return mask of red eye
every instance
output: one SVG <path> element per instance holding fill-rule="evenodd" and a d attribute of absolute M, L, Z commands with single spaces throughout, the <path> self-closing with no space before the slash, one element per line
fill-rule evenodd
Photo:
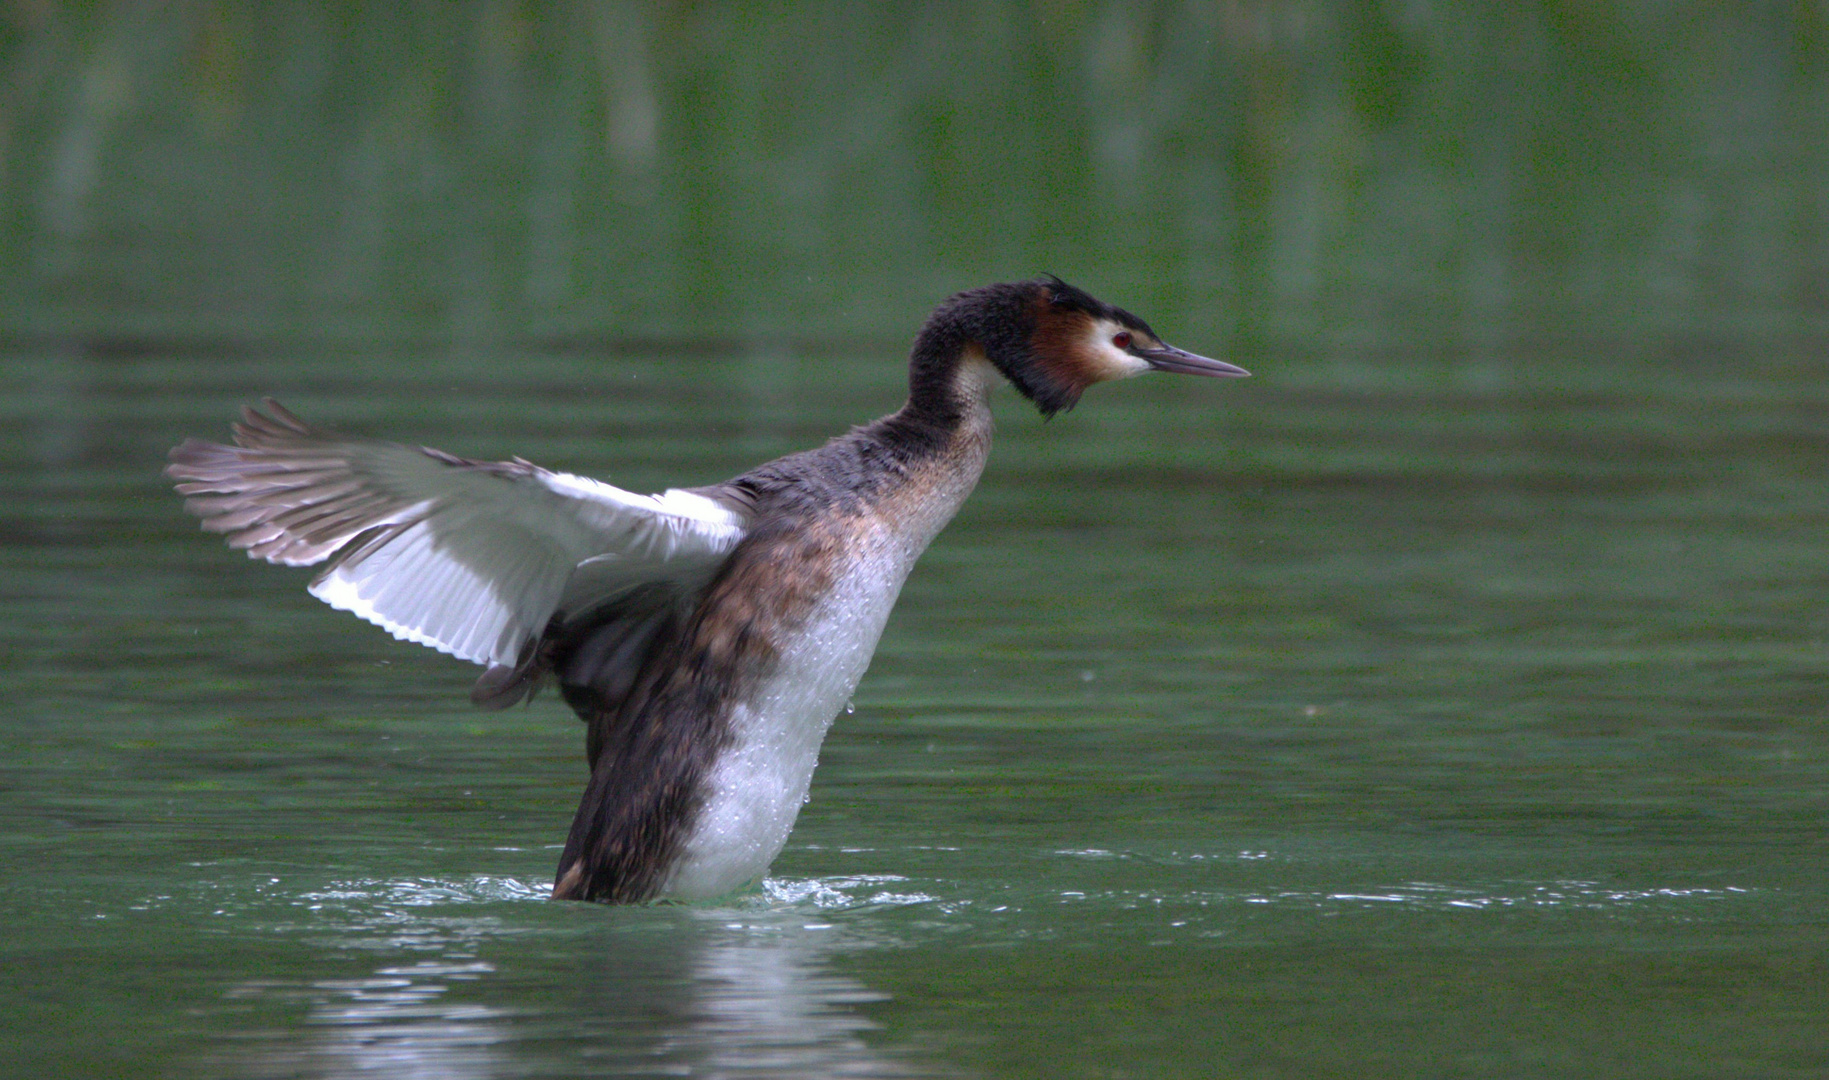
<path fill-rule="evenodd" d="M 1132 335 L 1127 331 L 1121 331 L 1113 336 L 1112 341 L 1113 345 L 1122 350 L 1127 350 L 1130 346 L 1132 342 Z"/>

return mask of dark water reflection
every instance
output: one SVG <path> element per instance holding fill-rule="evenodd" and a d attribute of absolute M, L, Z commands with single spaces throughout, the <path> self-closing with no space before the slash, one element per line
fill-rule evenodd
<path fill-rule="evenodd" d="M 332 1077 L 375 1074 L 438 1078 L 550 1075 L 897 1076 L 928 1074 L 909 1053 L 879 1047 L 867 1036 L 879 1030 L 858 1009 L 887 997 L 827 968 L 849 932 L 822 912 L 854 906 L 836 887 L 776 883 L 764 897 L 721 910 L 664 909 L 630 913 L 618 922 L 570 934 L 550 912 L 520 913 L 514 906 L 544 901 L 545 890 L 502 878 L 461 882 L 346 882 L 302 896 L 312 914 L 289 931 L 309 937 L 315 947 L 390 958 L 368 974 L 297 982 L 273 978 L 248 980 L 223 995 L 228 1010 L 284 1013 L 288 1021 L 271 1032 L 249 1027 L 198 1066 L 203 1076 Z M 504 968 L 488 958 L 501 937 L 514 938 L 521 961 Z M 550 1000 L 544 1008 L 532 1008 L 529 995 Z M 824 894 L 824 904 L 807 902 L 813 890 Z"/>

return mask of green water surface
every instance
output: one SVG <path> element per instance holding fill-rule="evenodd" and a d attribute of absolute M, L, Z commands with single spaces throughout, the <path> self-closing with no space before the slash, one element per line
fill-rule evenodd
<path fill-rule="evenodd" d="M 1007 394 L 986 482 L 912 578 L 852 713 L 835 726 L 800 823 L 763 892 L 725 906 L 609 909 L 543 899 L 583 773 L 579 726 L 555 699 L 499 715 L 467 708 L 469 666 L 401 644 L 304 596 L 305 574 L 250 562 L 196 532 L 158 481 L 159 452 L 182 432 L 218 432 L 235 402 L 273 385 L 263 363 L 184 365 L 153 357 L 85 363 L 81 405 L 9 368 L 8 437 L 48 456 L 6 476 L 11 716 L 5 735 L 6 957 L 18 1075 L 342 1076 L 381 1066 L 427 1076 L 699 1075 L 1810 1075 L 1825 1064 L 1824 636 L 1819 549 L 1829 513 L 1817 476 L 1829 402 L 1813 381 L 1769 370 L 1771 396 L 1674 369 L 1632 390 L 1337 384 L 1349 375 L 1225 383 L 1163 379 L 1106 388 L 1046 426 Z M 343 357 L 289 357 L 290 404 L 313 419 L 489 455 L 508 451 L 636 485 L 707 481 L 895 404 L 895 359 L 864 356 L 795 397 L 744 385 L 769 359 L 518 359 L 511 374 L 474 384 L 407 377 L 356 402 L 339 386 Z"/>

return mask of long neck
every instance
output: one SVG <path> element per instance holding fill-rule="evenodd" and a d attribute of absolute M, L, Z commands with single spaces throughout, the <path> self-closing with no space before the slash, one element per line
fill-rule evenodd
<path fill-rule="evenodd" d="M 980 345 L 954 321 L 930 320 L 916 342 L 910 358 L 908 399 L 900 410 L 857 433 L 892 447 L 895 457 L 908 461 L 951 456 L 961 439 L 988 444 L 991 430 L 990 390 L 1000 376 Z"/>
<path fill-rule="evenodd" d="M 955 295 L 937 307 L 919 333 L 910 356 L 910 395 L 906 413 L 946 427 L 955 426 L 980 405 L 985 388 L 984 369 L 995 370 L 1048 416 L 1073 405 L 1080 389 L 1039 361 L 1035 351 L 1039 319 L 1047 310 L 1046 295 L 1034 282 L 991 286 Z"/>
<path fill-rule="evenodd" d="M 929 322 L 917 340 L 910 357 L 909 398 L 901 414 L 950 431 L 978 411 L 988 407 L 988 394 L 994 371 L 981 345 L 956 320 L 936 321 Z"/>

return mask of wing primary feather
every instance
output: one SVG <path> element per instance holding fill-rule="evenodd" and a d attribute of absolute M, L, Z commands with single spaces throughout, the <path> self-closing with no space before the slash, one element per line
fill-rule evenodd
<path fill-rule="evenodd" d="M 523 460 L 480 463 L 428 448 L 349 438 L 315 429 L 269 397 L 231 424 L 235 446 L 186 439 L 171 451 L 167 474 L 203 527 L 251 557 L 287 565 L 327 564 L 309 585 L 312 594 L 400 636 L 485 665 L 510 671 L 475 692 L 481 700 L 529 690 L 542 658 L 527 648 L 586 604 L 652 586 L 669 597 L 695 594 L 747 532 L 750 507 L 713 489 L 640 496 L 585 477 L 548 471 Z M 598 656 L 615 669 L 633 662 L 621 636 L 603 639 Z M 647 635 L 657 626 L 644 604 L 628 634 Z"/>

